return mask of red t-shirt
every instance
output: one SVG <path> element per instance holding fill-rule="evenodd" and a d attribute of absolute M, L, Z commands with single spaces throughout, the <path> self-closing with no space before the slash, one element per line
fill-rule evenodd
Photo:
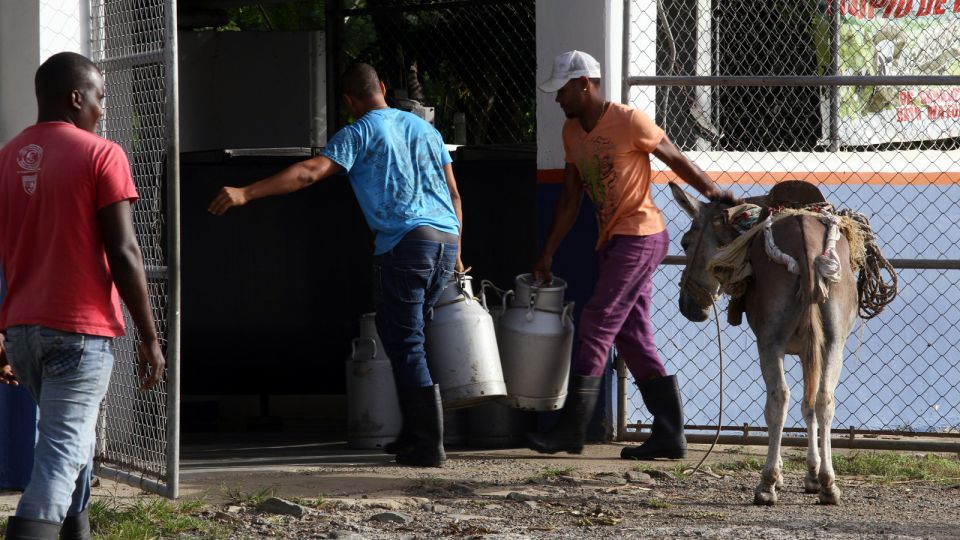
<path fill-rule="evenodd" d="M 124 200 L 134 201 L 138 199 L 126 155 L 118 145 L 65 122 L 43 122 L 27 128 L 0 150 L 0 265 L 6 284 L 6 295 L 0 307 L 0 329 L 21 325 L 39 325 L 70 332 L 110 337 L 123 336 L 124 328 L 118 295 L 108 265 L 98 218 L 99 209 Z"/>

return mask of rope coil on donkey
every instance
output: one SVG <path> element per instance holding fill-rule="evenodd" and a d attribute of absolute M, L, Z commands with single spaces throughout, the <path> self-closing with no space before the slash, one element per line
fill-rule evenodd
<path fill-rule="evenodd" d="M 824 252 L 815 259 L 819 302 L 826 300 L 829 294 L 829 284 L 839 282 L 841 264 L 835 248 L 841 234 L 845 235 L 850 248 L 850 263 L 853 270 L 858 272 L 857 286 L 860 318 L 867 319 L 875 317 L 897 296 L 897 276 L 893 267 L 881 252 L 867 217 L 863 214 L 849 209 L 835 211 L 830 204 L 819 203 L 799 208 L 776 208 L 760 223 L 756 205 L 744 204 L 728 209 L 729 220 L 740 233 L 733 242 L 721 248 L 708 264 L 708 269 L 720 283 L 722 292 L 736 299 L 746 292 L 748 278 L 753 274 L 748 258 L 749 247 L 757 234 L 763 234 L 765 251 L 771 259 L 786 266 L 788 271 L 795 274 L 799 272 L 797 262 L 777 247 L 772 234 L 772 225 L 781 219 L 798 215 L 810 215 L 820 220 L 828 227 Z M 751 216 L 746 220 L 737 221 L 734 216 Z M 885 270 L 888 280 L 882 275 Z"/>

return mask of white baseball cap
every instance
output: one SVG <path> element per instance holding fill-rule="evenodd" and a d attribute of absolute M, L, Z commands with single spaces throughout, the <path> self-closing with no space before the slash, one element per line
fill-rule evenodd
<path fill-rule="evenodd" d="M 581 77 L 594 78 L 601 78 L 600 63 L 590 55 L 584 52 L 573 50 L 558 55 L 555 59 L 551 78 L 538 86 L 541 90 L 549 93 L 556 92 L 566 84 L 569 80 Z"/>

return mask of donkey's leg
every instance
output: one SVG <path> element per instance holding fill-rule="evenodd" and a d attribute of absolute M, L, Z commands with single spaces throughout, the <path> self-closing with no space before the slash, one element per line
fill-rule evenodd
<path fill-rule="evenodd" d="M 835 475 L 832 462 L 831 431 L 835 410 L 835 389 L 838 382 L 842 366 L 844 340 L 831 340 L 828 346 L 824 360 L 824 371 L 821 381 L 821 387 L 817 397 L 816 406 L 816 413 L 820 424 L 821 464 L 818 476 L 820 487 L 818 500 L 822 504 L 838 504 L 842 494 L 835 482 Z"/>
<path fill-rule="evenodd" d="M 777 501 L 776 487 L 779 482 L 782 486 L 781 436 L 787 413 L 790 392 L 786 382 L 783 369 L 784 343 L 770 343 L 762 346 L 758 340 L 761 369 L 767 391 L 767 399 L 764 413 L 769 432 L 769 440 L 766 464 L 761 473 L 761 481 L 755 490 L 754 505 L 774 505 Z"/>
<path fill-rule="evenodd" d="M 815 407 L 809 407 L 806 399 L 801 399 L 801 410 L 808 429 L 808 445 L 806 458 L 807 472 L 804 481 L 804 488 L 806 493 L 818 493 L 820 489 L 820 484 L 818 479 L 818 475 L 820 467 L 820 459 L 818 441 L 818 422 Z"/>

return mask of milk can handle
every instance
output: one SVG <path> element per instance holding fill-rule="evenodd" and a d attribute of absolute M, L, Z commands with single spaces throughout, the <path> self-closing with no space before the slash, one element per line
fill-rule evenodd
<path fill-rule="evenodd" d="M 502 306 L 502 313 L 506 314 L 507 310 L 507 305 L 510 298 L 514 296 L 514 290 L 508 290 L 503 293 L 501 298 Z"/>
<path fill-rule="evenodd" d="M 377 349 L 376 340 L 372 338 L 368 337 L 360 337 L 351 340 L 351 359 L 356 360 L 357 347 L 357 343 L 363 341 L 369 341 L 372 348 L 371 360 L 376 358 L 377 354 Z"/>
<path fill-rule="evenodd" d="M 485 311 L 490 311 L 487 304 L 486 293 L 487 288 L 491 288 L 499 293 L 502 298 L 503 291 L 497 288 L 491 281 L 487 280 L 482 280 L 480 288 L 480 297 L 481 303 Z"/>
<path fill-rule="evenodd" d="M 469 304 L 472 299 L 466 292 L 466 280 L 467 272 L 453 272 L 456 279 L 458 288 L 466 303 Z"/>
<path fill-rule="evenodd" d="M 537 299 L 537 289 L 531 289 L 530 295 L 530 299 L 526 315 L 526 319 L 529 323 L 533 320 L 536 301 Z"/>
<path fill-rule="evenodd" d="M 566 328 L 568 323 L 572 324 L 572 313 L 574 308 L 575 302 L 568 302 L 564 307 L 561 316 L 561 321 L 564 328 Z"/>

